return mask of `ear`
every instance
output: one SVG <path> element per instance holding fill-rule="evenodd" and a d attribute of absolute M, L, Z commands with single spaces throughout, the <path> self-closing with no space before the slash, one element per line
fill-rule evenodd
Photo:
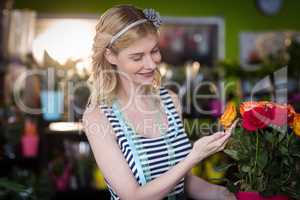
<path fill-rule="evenodd" d="M 113 53 L 110 49 L 106 48 L 104 54 L 104 55 L 108 62 L 114 65 L 117 65 L 117 55 L 116 57 L 115 53 Z"/>

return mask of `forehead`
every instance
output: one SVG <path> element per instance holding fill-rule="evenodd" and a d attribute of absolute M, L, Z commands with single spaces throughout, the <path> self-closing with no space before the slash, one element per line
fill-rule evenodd
<path fill-rule="evenodd" d="M 129 54 L 143 52 L 151 51 L 158 43 L 159 39 L 157 35 L 153 34 L 148 34 L 147 36 L 139 39 L 135 41 L 130 45 L 126 48 L 124 49 L 119 53 Z"/>

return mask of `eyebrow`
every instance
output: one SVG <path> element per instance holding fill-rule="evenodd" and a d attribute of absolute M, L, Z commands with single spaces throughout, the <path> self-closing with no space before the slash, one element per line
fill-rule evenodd
<path fill-rule="evenodd" d="M 138 52 L 136 53 L 132 53 L 128 55 L 130 56 L 137 56 L 144 55 L 144 53 L 142 52 Z M 158 47 L 159 45 L 159 43 L 155 43 L 157 44 L 152 48 L 152 50 Z"/>

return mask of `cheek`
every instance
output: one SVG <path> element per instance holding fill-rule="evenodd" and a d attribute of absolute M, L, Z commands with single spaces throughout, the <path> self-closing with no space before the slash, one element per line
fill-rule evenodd
<path fill-rule="evenodd" d="M 120 62 L 118 66 L 119 66 L 119 70 L 126 73 L 126 74 L 131 75 L 137 72 L 142 69 L 142 64 L 139 62 L 135 62 L 131 60 L 127 60 L 129 59 L 125 60 L 122 60 L 124 61 Z"/>

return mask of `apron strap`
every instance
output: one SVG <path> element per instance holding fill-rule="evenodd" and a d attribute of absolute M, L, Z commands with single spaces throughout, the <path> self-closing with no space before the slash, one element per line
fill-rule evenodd
<path fill-rule="evenodd" d="M 137 169 L 137 172 L 138 174 L 142 185 L 145 185 L 146 183 L 146 179 L 144 174 L 143 171 L 140 160 L 138 154 L 138 153 L 134 144 L 132 138 L 129 133 L 127 128 L 123 117 L 116 105 L 115 102 L 112 106 L 112 107 L 114 110 L 117 118 L 124 132 L 124 134 L 128 142 L 130 148 L 132 152 L 133 158 L 135 162 L 135 165 Z"/>

